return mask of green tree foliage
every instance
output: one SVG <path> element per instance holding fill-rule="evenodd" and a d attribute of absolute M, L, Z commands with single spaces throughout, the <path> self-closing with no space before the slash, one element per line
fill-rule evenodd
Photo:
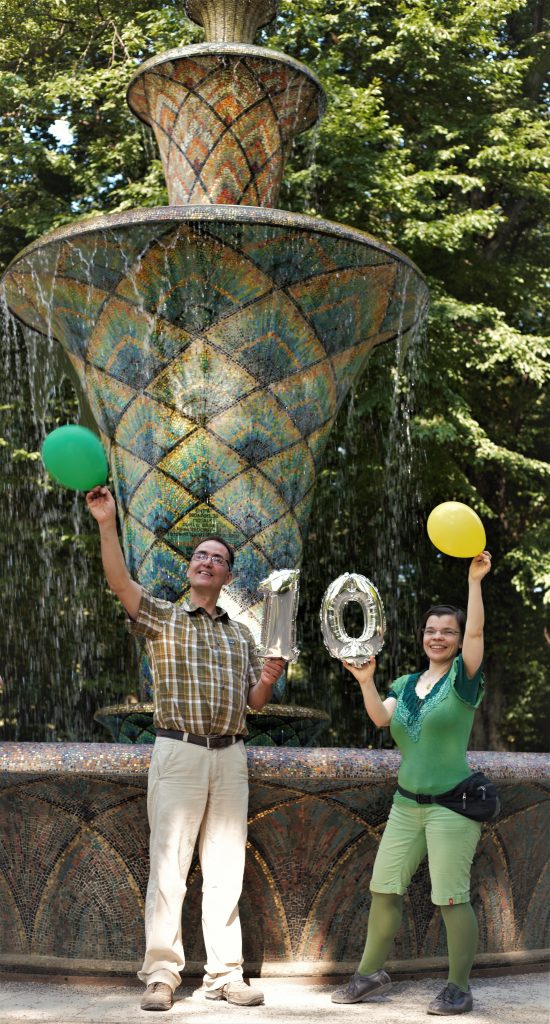
<path fill-rule="evenodd" d="M 548 261 L 548 93 L 549 37 L 542 0 L 281 0 L 278 21 L 262 31 L 261 41 L 301 60 L 319 76 L 330 98 L 321 128 L 298 139 L 290 159 L 279 205 L 352 225 L 403 249 L 425 273 L 433 296 L 426 337 L 404 352 L 381 348 L 373 354 L 348 408 L 341 413 L 318 489 L 303 572 L 301 626 L 302 660 L 291 676 L 291 697 L 329 709 L 336 724 L 328 743 L 379 743 L 366 725 L 356 686 L 319 646 L 318 609 L 325 586 L 339 573 L 353 568 L 375 578 L 384 594 L 391 629 L 380 665 L 381 679 L 414 666 L 413 622 L 418 609 L 436 599 L 464 601 L 466 564 L 437 554 L 426 538 L 425 523 L 431 507 L 447 499 L 464 500 L 483 515 L 495 569 L 487 583 L 489 696 L 484 705 L 476 740 L 478 746 L 542 749 L 549 722 L 544 614 L 549 575 L 547 499 L 548 489 L 548 359 L 545 291 Z M 162 171 L 151 136 L 131 115 L 124 101 L 127 82 L 137 64 L 163 50 L 203 39 L 202 31 L 184 17 L 180 3 L 109 0 L 0 0 L 4 36 L 0 44 L 0 259 L 4 264 L 40 233 L 84 214 L 166 203 Z M 41 439 L 18 390 L 3 381 L 0 457 L 4 469 L 3 503 L 20 487 L 26 507 L 42 474 L 32 458 Z M 45 534 L 20 521 L 15 532 L 8 513 L 0 532 L 5 555 L 18 543 L 40 547 Z M 125 687 L 114 629 L 104 666 L 88 665 L 121 694 Z M 93 540 L 85 520 L 78 520 L 88 565 L 96 563 L 87 586 L 102 587 Z M 104 606 L 86 623 L 92 646 L 112 608 Z M 63 501 L 49 499 L 47 515 L 51 542 Z M 9 657 L 15 675 L 28 675 L 23 649 Z M 64 391 L 51 385 L 48 413 L 63 405 Z M 74 651 L 67 650 L 66 689 L 73 693 Z M 45 616 L 39 622 L 51 634 L 58 627 Z"/>

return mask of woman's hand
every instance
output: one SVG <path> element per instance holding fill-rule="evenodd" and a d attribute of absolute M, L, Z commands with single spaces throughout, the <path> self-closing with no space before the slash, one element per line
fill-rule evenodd
<path fill-rule="evenodd" d="M 468 577 L 469 582 L 480 581 L 488 574 L 491 568 L 491 554 L 487 551 L 483 551 L 478 556 L 474 557 L 470 565 Z"/>
<path fill-rule="evenodd" d="M 346 661 L 342 661 L 344 666 L 357 680 L 361 684 L 373 681 L 374 674 L 376 666 L 376 659 L 372 656 L 362 666 L 356 666 Z"/>

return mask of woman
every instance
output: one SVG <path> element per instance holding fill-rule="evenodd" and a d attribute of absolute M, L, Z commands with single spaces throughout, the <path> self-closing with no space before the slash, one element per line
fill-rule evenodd
<path fill-rule="evenodd" d="M 331 995 L 334 1003 L 356 1003 L 387 991 L 392 983 L 382 968 L 401 924 L 403 896 L 412 876 L 427 852 L 432 890 L 432 901 L 441 908 L 447 935 L 449 970 L 447 985 L 427 1009 L 429 1014 L 452 1015 L 472 1011 L 473 1002 L 468 980 L 477 946 L 478 932 L 477 921 L 470 902 L 470 870 L 481 827 L 479 823 L 435 803 L 418 803 L 414 795 L 442 794 L 470 775 L 466 752 L 475 712 L 483 696 L 482 666 L 484 614 L 481 583 L 491 567 L 491 556 L 486 550 L 472 560 L 469 570 L 467 616 L 461 609 L 445 605 L 434 606 L 426 612 L 418 635 L 430 664 L 425 671 L 401 677 L 393 683 L 387 698 L 382 701 L 374 684 L 375 659 L 358 668 L 344 662 L 360 684 L 368 716 L 380 729 L 388 725 L 402 756 L 397 785 L 410 795 L 397 791 L 376 859 L 370 886 L 372 898 L 365 949 L 358 969 L 348 982 Z"/>

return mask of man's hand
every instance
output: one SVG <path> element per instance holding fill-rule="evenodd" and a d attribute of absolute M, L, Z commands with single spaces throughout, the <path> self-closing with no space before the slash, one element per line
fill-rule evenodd
<path fill-rule="evenodd" d="M 91 513 L 98 523 L 99 526 L 112 525 L 116 524 L 116 507 L 114 499 L 107 487 L 103 486 L 97 486 L 86 494 L 86 502 Z"/>
<path fill-rule="evenodd" d="M 261 676 L 261 681 L 271 685 L 275 684 L 284 670 L 286 665 L 285 659 L 281 658 L 275 658 L 271 657 L 264 660 Z"/>
<path fill-rule="evenodd" d="M 263 706 L 270 701 L 272 693 L 272 688 L 285 668 L 286 662 L 284 658 L 275 658 L 271 657 L 264 660 L 260 678 L 249 690 L 248 695 L 248 704 L 251 709 L 256 710 L 260 710 Z"/>

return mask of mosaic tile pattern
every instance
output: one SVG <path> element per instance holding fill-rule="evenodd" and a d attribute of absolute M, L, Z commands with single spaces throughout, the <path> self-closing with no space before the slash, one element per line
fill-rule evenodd
<path fill-rule="evenodd" d="M 403 257 L 360 232 L 278 211 L 215 207 L 166 209 L 106 217 L 56 232 L 21 255 L 6 273 L 5 286 L 9 306 L 21 320 L 43 333 L 51 330 L 65 349 L 86 392 L 109 454 L 129 570 L 145 586 L 164 599 L 179 600 L 185 588 L 186 561 L 193 538 L 209 533 L 222 533 L 237 548 L 236 578 L 224 598 L 226 608 L 258 631 L 261 609 L 256 585 L 274 569 L 296 566 L 300 561 L 315 479 L 334 418 L 349 387 L 373 346 L 419 327 L 428 295 L 417 270 Z"/>
<path fill-rule="evenodd" d="M 5 744 L 0 745 L 0 945 L 0 953 L 20 955 L 22 964 L 35 954 L 94 960 L 139 961 L 143 951 L 143 905 L 148 869 L 145 794 L 150 747 L 94 744 Z M 333 750 L 308 751 L 248 747 L 251 782 L 248 854 L 241 908 L 246 961 L 355 962 L 361 953 L 370 900 L 367 883 L 394 789 L 399 757 L 395 751 Z M 548 755 L 475 753 L 469 757 L 473 769 L 480 768 L 497 781 L 504 802 L 500 820 L 484 829 L 473 867 L 473 901 L 480 924 L 480 952 L 491 954 L 549 946 L 547 840 L 550 808 Z M 419 868 L 406 897 L 404 923 L 391 958 L 399 960 L 444 955 L 444 942 L 439 913 L 432 907 L 426 867 Z M 198 964 L 205 962 L 200 927 L 201 874 L 196 857 L 191 869 L 183 919 L 188 960 Z"/>
<path fill-rule="evenodd" d="M 218 44 L 174 49 L 143 64 L 134 75 L 128 90 L 128 102 L 132 111 L 154 131 L 163 165 L 171 205 L 220 203 L 271 207 L 277 204 L 286 156 L 296 135 L 308 129 L 321 117 L 325 104 L 323 91 L 316 77 L 298 62 L 278 52 L 240 44 Z"/>

